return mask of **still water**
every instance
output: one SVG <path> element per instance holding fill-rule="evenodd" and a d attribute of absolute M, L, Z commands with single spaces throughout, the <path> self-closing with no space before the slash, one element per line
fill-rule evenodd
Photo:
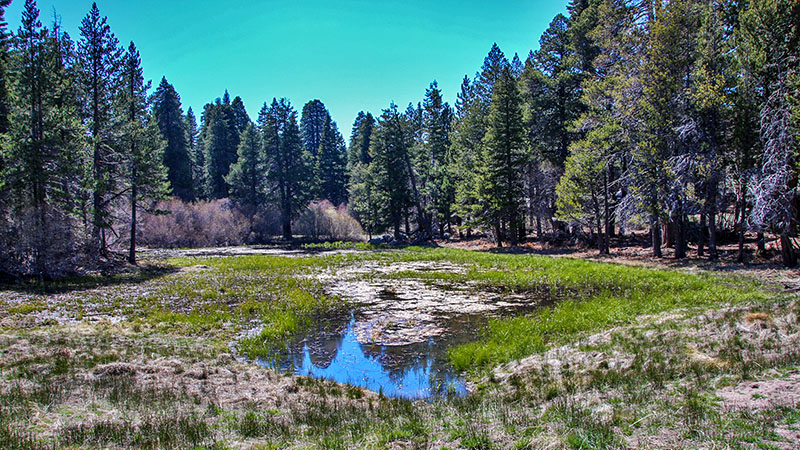
<path fill-rule="evenodd" d="M 389 280 L 378 277 L 364 279 L 355 275 L 388 270 L 384 267 L 360 267 L 361 272 L 346 274 L 339 271 L 326 285 L 329 293 L 347 299 L 354 308 L 342 316 L 317 318 L 313 327 L 276 354 L 272 361 L 262 364 L 299 375 L 321 378 L 362 387 L 392 397 L 411 399 L 426 399 L 444 396 L 462 396 L 467 394 L 467 385 L 448 363 L 447 349 L 476 340 L 490 318 L 521 313 L 540 307 L 538 303 L 524 296 L 483 292 L 470 286 L 435 285 L 416 279 Z M 450 271 L 458 268 L 439 265 L 394 264 L 390 270 L 435 270 Z"/>
<path fill-rule="evenodd" d="M 287 357 L 281 364 L 283 370 L 293 370 L 296 375 L 310 376 L 358 386 L 392 397 L 411 399 L 421 399 L 447 395 L 464 396 L 467 392 L 465 382 L 445 366 L 441 360 L 444 355 L 437 348 L 432 337 L 427 343 L 391 347 L 360 344 L 354 329 L 355 319 L 351 318 L 341 335 L 304 342 L 301 348 L 288 352 Z"/>

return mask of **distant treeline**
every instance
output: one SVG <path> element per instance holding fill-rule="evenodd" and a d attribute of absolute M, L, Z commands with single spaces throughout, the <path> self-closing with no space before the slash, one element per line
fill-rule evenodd
<path fill-rule="evenodd" d="M 601 252 L 609 251 L 609 239 L 617 230 L 650 227 L 654 256 L 660 256 L 664 237 L 676 248 L 676 257 L 685 257 L 690 226 L 700 227 L 698 251 L 714 258 L 722 214 L 731 214 L 741 245 L 746 230 L 780 234 L 785 264 L 797 263 L 792 241 L 798 227 L 797 184 L 800 117 L 800 3 L 794 0 L 675 0 L 573 0 L 566 16 L 558 14 L 524 62 L 515 54 L 510 62 L 495 44 L 474 77 L 465 76 L 454 108 L 446 103 L 436 82 L 430 84 L 422 101 L 403 110 L 392 104 L 377 117 L 361 111 L 354 122 L 348 147 L 321 101 L 308 101 L 299 114 L 286 98 L 264 103 L 253 124 L 240 97 L 225 96 L 205 106 L 199 121 L 190 107 L 184 115 L 178 93 L 164 77 L 151 96 L 134 43 L 123 50 L 95 4 L 82 22 L 76 42 L 57 23 L 43 27 L 35 1 L 27 0 L 19 30 L 11 33 L 3 21 L 0 50 L 0 270 L 11 273 L 51 274 L 104 260 L 124 242 L 134 262 L 139 209 L 153 215 L 158 201 L 172 195 L 185 202 L 231 198 L 245 214 L 255 215 L 264 204 L 278 212 L 282 236 L 291 239 L 293 223 L 313 199 L 346 205 L 370 235 L 392 230 L 396 238 L 423 240 L 446 233 L 488 232 L 498 244 L 519 242 L 532 232 L 590 229 Z"/>

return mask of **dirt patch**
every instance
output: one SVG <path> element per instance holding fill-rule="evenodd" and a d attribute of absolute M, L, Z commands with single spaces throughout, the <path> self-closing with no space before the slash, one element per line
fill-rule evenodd
<path fill-rule="evenodd" d="M 741 409 L 753 411 L 761 411 L 777 407 L 798 407 L 800 403 L 800 370 L 792 370 L 783 377 L 746 382 L 718 390 L 716 394 L 721 398 L 723 407 L 733 409 Z"/>

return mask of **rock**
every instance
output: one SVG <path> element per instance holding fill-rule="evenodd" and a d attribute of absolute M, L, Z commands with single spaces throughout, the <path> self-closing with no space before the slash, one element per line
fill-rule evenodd
<path fill-rule="evenodd" d="M 444 233 L 443 235 L 443 239 L 448 240 L 451 238 L 451 234 L 449 233 Z"/>
<path fill-rule="evenodd" d="M 374 245 L 380 245 L 386 242 L 384 240 L 383 238 L 373 238 L 369 240 L 369 244 Z"/>
<path fill-rule="evenodd" d="M 394 237 L 388 234 L 382 237 L 384 242 L 384 243 L 388 243 L 392 241 Z"/>

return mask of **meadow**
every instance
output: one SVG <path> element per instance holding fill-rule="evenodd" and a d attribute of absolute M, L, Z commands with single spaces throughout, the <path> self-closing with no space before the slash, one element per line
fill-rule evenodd
<path fill-rule="evenodd" d="M 0 296 L 0 442 L 8 449 L 83 448 L 327 448 L 574 448 L 795 448 L 800 412 L 794 392 L 800 393 L 800 308 L 795 296 L 770 279 L 700 270 L 678 271 L 541 256 L 432 248 L 385 249 L 330 245 L 306 250 L 302 255 L 188 256 L 149 259 L 140 266 L 109 276 L 92 276 L 56 282 L 5 286 Z M 436 293 L 435 302 L 463 301 L 485 320 L 468 322 L 470 339 L 451 342 L 445 339 L 459 315 L 451 312 L 431 319 L 373 320 L 371 331 L 377 340 L 411 330 L 440 347 L 441 365 L 465 380 L 468 395 L 437 394 L 421 400 L 394 398 L 364 388 L 265 367 L 257 362 L 305 338 L 322 320 L 357 313 L 366 307 L 354 288 L 390 287 L 399 300 Z M 419 317 L 432 305 L 420 303 Z M 391 310 L 387 302 L 372 309 Z"/>

